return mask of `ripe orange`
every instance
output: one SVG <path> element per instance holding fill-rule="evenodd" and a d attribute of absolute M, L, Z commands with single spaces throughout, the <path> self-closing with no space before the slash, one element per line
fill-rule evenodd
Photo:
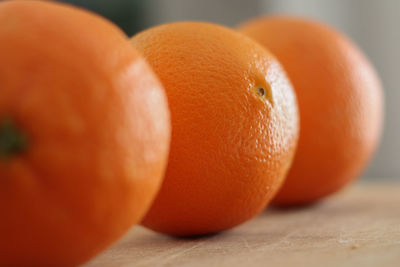
<path fill-rule="evenodd" d="M 290 165 L 296 144 L 298 132 L 298 123 L 296 99 L 291 86 L 282 68 L 272 55 L 249 38 L 224 27 L 206 23 L 182 22 L 159 26 L 140 33 L 132 38 L 132 43 L 146 58 L 162 82 L 166 90 L 171 112 L 172 132 L 170 157 L 163 185 L 153 205 L 143 221 L 143 225 L 156 231 L 176 235 L 196 235 L 218 232 L 235 226 L 253 217 L 263 209 L 279 188 Z"/>
<path fill-rule="evenodd" d="M 291 80 L 298 96 L 300 115 L 300 134 L 299 143 L 294 162 L 283 187 L 274 200 L 275 204 L 284 205 L 307 204 L 318 200 L 340 189 L 358 176 L 371 157 L 377 145 L 380 136 L 382 120 L 382 92 L 380 83 L 374 70 L 368 60 L 354 44 L 339 32 L 320 23 L 295 17 L 276 16 L 251 20 L 240 27 L 240 31 L 255 39 L 274 53 L 283 65 Z"/>
<path fill-rule="evenodd" d="M 38 1 L 7 1 L 0 3 L 0 211 L 0 266 L 69 266 L 82 263 L 117 239 L 144 215 L 160 186 L 168 154 L 170 128 L 166 96 L 159 82 L 147 64 L 132 47 L 127 38 L 119 29 L 98 16 L 65 5 Z"/>

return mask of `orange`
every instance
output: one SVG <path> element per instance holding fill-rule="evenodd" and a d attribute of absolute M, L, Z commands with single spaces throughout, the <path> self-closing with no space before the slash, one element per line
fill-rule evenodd
<path fill-rule="evenodd" d="M 132 43 L 146 58 L 165 87 L 171 112 L 172 133 L 170 154 L 165 179 L 154 203 L 142 222 L 144 226 L 159 232 L 182 236 L 214 233 L 231 228 L 252 218 L 262 210 L 278 190 L 290 165 L 296 144 L 298 132 L 298 123 L 296 99 L 291 86 L 282 68 L 273 56 L 259 45 L 243 35 L 221 26 L 198 22 L 181 22 L 155 27 L 140 33 L 132 38 Z"/>
<path fill-rule="evenodd" d="M 379 80 L 372 66 L 356 45 L 339 32 L 321 23 L 305 19 L 287 16 L 275 16 L 251 20 L 240 27 L 240 31 L 253 38 L 273 52 L 285 68 L 298 96 L 300 115 L 300 135 L 298 148 L 293 165 L 283 186 L 273 202 L 278 205 L 295 205 L 312 203 L 337 191 L 356 178 L 364 168 L 370 159 L 376 147 L 380 136 L 382 120 L 382 92 Z"/>
<path fill-rule="evenodd" d="M 32 1 L 8 1 L 0 3 L 0 229 L 0 266 L 71 266 L 84 262 L 117 239 L 144 215 L 160 186 L 168 155 L 170 128 L 166 96 L 160 83 L 142 57 L 133 49 L 126 36 L 115 26 L 97 16 L 75 8 L 50 2 Z"/>

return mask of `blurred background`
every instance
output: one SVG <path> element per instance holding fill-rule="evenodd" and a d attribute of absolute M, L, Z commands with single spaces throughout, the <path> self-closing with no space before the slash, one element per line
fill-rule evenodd
<path fill-rule="evenodd" d="M 396 0 L 260 0 L 105 0 L 65 0 L 65 1 L 94 11 L 110 19 L 120 26 L 127 34 L 132 35 L 141 30 L 161 23 L 185 20 L 197 20 L 214 22 L 229 26 L 234 26 L 247 19 L 255 16 L 276 13 L 296 14 L 311 17 L 325 22 L 337 28 L 345 33 L 359 45 L 375 66 L 381 78 L 384 87 L 386 104 L 385 126 L 383 138 L 379 149 L 364 175 L 366 179 L 400 179 L 400 163 L 398 159 L 400 148 L 400 115 L 400 106 L 397 102 L 400 98 L 400 92 L 398 88 L 400 84 L 400 23 L 400 1 Z"/>

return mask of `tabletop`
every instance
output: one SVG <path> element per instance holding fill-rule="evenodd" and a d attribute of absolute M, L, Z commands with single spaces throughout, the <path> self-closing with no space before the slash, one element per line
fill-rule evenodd
<path fill-rule="evenodd" d="M 254 219 L 236 228 L 219 234 L 196 238 L 173 238 L 153 232 L 139 226 L 134 227 L 123 239 L 83 267 L 173 266 L 233 266 L 306 266 L 310 267 L 317 266 L 400 266 L 400 183 L 381 184 L 373 183 L 359 183 L 315 205 L 298 208 L 284 209 L 269 208 Z"/>

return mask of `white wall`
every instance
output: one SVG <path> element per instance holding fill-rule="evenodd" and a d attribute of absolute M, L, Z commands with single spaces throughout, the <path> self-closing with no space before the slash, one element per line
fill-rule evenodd
<path fill-rule="evenodd" d="M 218 23 L 229 26 L 235 25 L 242 20 L 260 12 L 261 2 L 257 0 L 147 0 L 148 10 L 149 25 L 154 25 L 167 22 L 187 20 L 193 20 L 208 21 Z"/>

